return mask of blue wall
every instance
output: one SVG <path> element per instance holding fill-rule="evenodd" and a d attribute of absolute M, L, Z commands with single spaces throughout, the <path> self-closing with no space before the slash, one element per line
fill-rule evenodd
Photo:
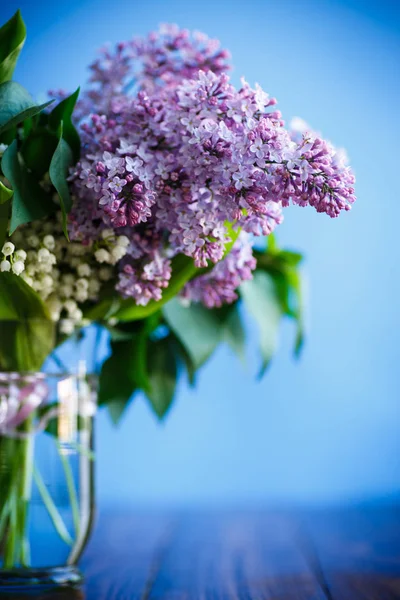
<path fill-rule="evenodd" d="M 357 189 L 359 200 L 352 212 L 335 221 L 309 210 L 290 209 L 279 232 L 280 243 L 304 250 L 307 257 L 305 268 L 310 287 L 309 336 L 301 362 L 295 363 L 290 355 L 293 332 L 289 323 L 283 327 L 281 347 L 269 373 L 260 384 L 252 379 L 258 365 L 253 332 L 247 371 L 242 369 L 226 348 L 221 350 L 203 372 L 195 393 L 182 384 L 178 400 L 165 424 L 158 424 L 142 398 L 137 400 L 119 429 L 114 429 L 105 414 L 100 415 L 98 430 L 98 482 L 101 503 L 170 503 L 177 504 L 267 502 L 334 502 L 388 498 L 400 492 L 400 459 L 399 356 L 400 312 L 398 304 L 400 195 L 399 190 L 399 113 L 400 5 L 393 1 L 263 0 L 205 0 L 201 2 L 112 0 L 71 0 L 63 5 L 49 1 L 11 0 L 1 15 L 7 17 L 20 5 L 28 25 L 29 38 L 17 72 L 18 79 L 36 95 L 51 87 L 73 89 L 86 79 L 85 65 L 93 59 L 95 49 L 107 40 L 116 41 L 155 28 L 160 21 L 176 22 L 182 26 L 203 30 L 219 39 L 233 52 L 235 83 L 243 73 L 250 82 L 257 81 L 277 99 L 286 119 L 300 115 L 338 145 L 346 146 L 358 178 Z"/>

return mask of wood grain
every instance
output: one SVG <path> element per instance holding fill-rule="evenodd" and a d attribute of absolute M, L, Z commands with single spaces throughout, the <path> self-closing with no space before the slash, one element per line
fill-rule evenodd
<path fill-rule="evenodd" d="M 154 570 L 157 570 L 165 547 L 168 543 L 176 521 L 173 517 L 155 513 L 125 512 L 106 513 L 100 518 L 87 550 L 80 566 L 85 575 L 85 600 L 136 600 L 145 597 L 153 576 Z"/>
<path fill-rule="evenodd" d="M 344 511 L 317 511 L 297 514 L 271 511 L 236 512 L 232 511 L 174 515 L 170 514 L 124 512 L 117 514 L 103 514 L 81 565 L 86 575 L 85 600 L 359 600 L 400 600 L 400 512 L 396 509 L 376 510 L 356 509 Z"/>
<path fill-rule="evenodd" d="M 314 572 L 319 572 L 326 589 L 333 600 L 400 600 L 400 511 L 397 505 L 385 508 L 361 507 L 337 511 L 316 511 L 302 516 L 302 526 L 304 533 L 304 551 Z"/>
<path fill-rule="evenodd" d="M 195 519 L 190 516 L 182 518 L 153 585 L 149 598 L 154 599 L 188 598 L 192 599 L 213 598 L 291 598 L 294 590 L 297 598 L 318 599 L 326 597 L 321 594 L 319 586 L 304 557 L 297 546 L 294 531 L 296 525 L 291 518 L 277 514 L 264 514 L 217 513 L 215 514 L 197 515 Z"/>

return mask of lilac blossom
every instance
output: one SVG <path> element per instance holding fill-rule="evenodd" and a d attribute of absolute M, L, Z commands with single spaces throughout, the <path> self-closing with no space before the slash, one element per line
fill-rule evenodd
<path fill-rule="evenodd" d="M 182 297 L 185 301 L 192 302 L 200 302 L 209 308 L 220 307 L 225 303 L 231 303 L 237 299 L 237 289 L 243 281 L 248 280 L 252 278 L 252 272 L 256 266 L 256 261 L 252 254 L 252 248 L 251 241 L 248 235 L 242 234 L 234 246 L 231 252 L 212 269 L 210 273 L 199 276 L 188 283 L 183 290 Z"/>
<path fill-rule="evenodd" d="M 171 277 L 171 259 L 179 254 L 191 257 L 198 268 L 215 266 L 208 274 L 197 278 L 186 286 L 182 294 L 186 299 L 202 302 L 208 306 L 219 306 L 236 298 L 235 290 L 242 280 L 249 278 L 255 265 L 247 235 L 241 236 L 229 256 L 224 258 L 232 229 L 256 236 L 268 235 L 283 221 L 283 209 L 289 205 L 310 206 L 333 217 L 350 209 L 354 199 L 354 176 L 340 154 L 318 135 L 307 132 L 294 136 L 284 127 L 280 112 L 275 109 L 276 101 L 256 85 L 253 90 L 243 79 L 239 90 L 233 87 L 226 72 L 228 55 L 216 42 L 199 33 L 191 34 L 174 26 L 165 26 L 157 33 L 152 33 L 146 38 L 118 44 L 114 50 L 103 49 L 100 57 L 91 67 L 91 85 L 81 100 L 77 112 L 83 141 L 83 157 L 70 175 L 75 201 L 69 224 L 71 239 L 94 245 L 104 229 L 111 228 L 131 241 L 128 252 L 116 265 L 116 289 L 124 297 L 131 297 L 144 306 L 150 299 L 159 300 Z"/>
<path fill-rule="evenodd" d="M 162 290 L 168 286 L 171 275 L 171 262 L 166 256 L 162 256 L 160 244 L 156 243 L 156 236 L 152 239 L 148 236 L 142 237 L 134 235 L 127 253 L 121 263 L 121 268 L 116 289 L 124 298 L 133 297 L 138 305 L 147 305 L 150 300 L 160 301 L 162 296 Z"/>

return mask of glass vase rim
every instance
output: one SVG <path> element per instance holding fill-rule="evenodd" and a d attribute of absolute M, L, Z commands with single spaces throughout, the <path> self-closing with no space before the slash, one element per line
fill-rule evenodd
<path fill-rule="evenodd" d="M 34 377 L 38 379 L 60 378 L 73 377 L 77 379 L 88 379 L 86 378 L 97 380 L 99 379 L 99 374 L 91 371 L 82 373 L 70 371 L 50 372 L 49 373 L 41 371 L 8 371 L 0 370 L 0 381 L 2 377 L 7 377 L 13 379 L 20 379 L 30 377 Z"/>

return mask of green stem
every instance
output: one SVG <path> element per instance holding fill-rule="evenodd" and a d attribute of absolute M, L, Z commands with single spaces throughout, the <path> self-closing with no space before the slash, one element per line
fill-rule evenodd
<path fill-rule="evenodd" d="M 11 506 L 9 522 L 9 528 L 6 539 L 4 555 L 4 568 L 9 569 L 15 566 L 16 535 L 17 523 L 18 516 L 17 513 L 17 499 L 12 492 L 11 502 Z"/>
<path fill-rule="evenodd" d="M 23 439 L 13 439 L 4 437 L 1 441 L 2 459 L 5 463 L 5 474 L 2 480 L 2 498 L 3 496 L 0 527 L 3 540 L 4 560 L 4 568 L 11 568 L 21 565 L 26 565 L 29 561 L 29 546 L 26 533 L 30 495 L 30 489 L 31 456 L 32 448 L 29 433 L 32 423 L 28 420 L 24 425 L 24 430 L 28 435 Z"/>
<path fill-rule="evenodd" d="M 10 497 L 11 485 L 10 481 L 11 477 L 10 472 L 10 459 L 11 453 L 9 449 L 10 440 L 0 435 L 0 551 L 4 546 L 10 512 Z"/>
<path fill-rule="evenodd" d="M 17 441 L 15 440 L 7 440 L 8 444 L 9 457 L 11 466 L 11 476 L 8 490 L 6 503 L 8 507 L 5 517 L 5 529 L 4 552 L 3 566 L 7 569 L 14 567 L 19 558 L 16 555 L 17 546 L 18 508 L 18 500 L 17 481 L 19 455 Z"/>
<path fill-rule="evenodd" d="M 44 504 L 51 518 L 55 528 L 63 541 L 67 544 L 71 546 L 73 545 L 73 541 L 56 507 L 45 485 L 38 469 L 34 465 L 33 470 L 33 477 Z"/>
<path fill-rule="evenodd" d="M 65 455 L 64 449 L 57 439 L 56 442 L 61 462 L 63 466 L 65 476 L 68 490 L 73 518 L 76 539 L 79 535 L 80 525 L 80 516 L 79 505 L 76 491 L 74 481 L 74 479 L 70 463 Z"/>
<path fill-rule="evenodd" d="M 77 442 L 68 442 L 68 445 L 78 453 L 81 454 L 90 460 L 93 461 L 95 460 L 95 452 L 87 448 L 83 445 Z"/>
<path fill-rule="evenodd" d="M 32 473 L 33 461 L 34 439 L 32 429 L 33 415 L 24 424 L 24 431 L 28 433 L 26 439 L 20 441 L 21 449 L 21 454 L 22 470 L 20 482 L 20 492 L 18 500 L 20 509 L 20 517 L 18 522 L 20 535 L 19 538 L 20 561 L 23 566 L 29 566 L 30 560 L 30 548 L 29 537 L 27 533 L 29 511 L 32 489 Z"/>
<path fill-rule="evenodd" d="M 9 498 L 7 497 L 2 505 L 0 513 L 0 547 L 2 543 L 4 535 L 6 534 L 8 518 L 9 518 L 10 507 Z"/>

